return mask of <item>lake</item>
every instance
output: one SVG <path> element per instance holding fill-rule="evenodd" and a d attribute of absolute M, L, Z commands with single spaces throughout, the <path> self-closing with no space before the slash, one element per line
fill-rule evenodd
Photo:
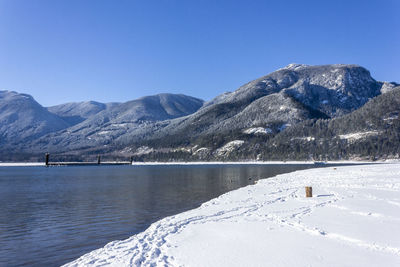
<path fill-rule="evenodd" d="M 58 266 L 73 260 L 86 253 L 101 247 L 113 240 L 125 239 L 144 230 L 152 223 L 162 218 L 198 207 L 203 203 L 224 193 L 254 183 L 255 180 L 297 170 L 316 167 L 312 164 L 294 165 L 280 165 L 180 165 L 104 166 L 32 167 L 0 167 L 0 266 Z"/>

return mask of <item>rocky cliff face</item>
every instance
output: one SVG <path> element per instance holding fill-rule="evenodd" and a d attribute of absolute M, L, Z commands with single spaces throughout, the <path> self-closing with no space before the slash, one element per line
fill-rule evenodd
<path fill-rule="evenodd" d="M 331 117 L 341 115 L 359 107 L 364 104 L 370 99 L 378 95 L 383 84 L 374 80 L 370 75 L 369 71 L 357 65 L 334 65 L 312 66 L 300 64 L 291 64 L 283 68 L 249 83 L 239 88 L 239 89 L 216 102 L 221 103 L 245 101 L 251 102 L 255 99 L 276 93 L 283 93 L 291 96 L 303 104 L 325 113 Z"/>
<path fill-rule="evenodd" d="M 292 96 L 302 103 L 328 115 L 326 116 L 333 117 L 343 115 L 362 106 L 370 99 L 380 94 L 382 84 L 374 80 L 370 75 L 369 71 L 357 65 L 334 65 L 318 66 L 296 65 L 291 64 L 283 69 L 271 75 L 279 80 L 285 80 L 285 77 L 294 77 L 291 81 L 286 83 L 283 89 L 285 93 Z M 297 81 L 292 83 L 295 79 Z"/>

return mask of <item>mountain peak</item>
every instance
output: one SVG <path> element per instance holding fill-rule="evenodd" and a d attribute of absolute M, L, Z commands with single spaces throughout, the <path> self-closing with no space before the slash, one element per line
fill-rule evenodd
<path fill-rule="evenodd" d="M 310 66 L 311 65 L 301 64 L 295 63 L 291 63 L 286 66 L 278 70 L 288 69 L 289 70 L 299 70 Z"/>
<path fill-rule="evenodd" d="M 293 71 L 301 70 L 307 68 L 359 68 L 366 69 L 361 66 L 356 64 L 330 64 L 316 65 L 312 65 L 296 63 L 290 63 L 284 67 L 277 70 L 295 70 Z"/>
<path fill-rule="evenodd" d="M 24 98 L 33 100 L 33 97 L 31 95 L 20 93 L 14 91 L 8 90 L 0 90 L 0 98 L 10 98 L 15 97 L 20 98 Z"/>
<path fill-rule="evenodd" d="M 0 91 L 0 136 L 2 136 L 0 143 L 5 144 L 17 143 L 24 139 L 33 139 L 39 136 L 66 128 L 68 124 L 58 116 L 49 112 L 33 99 L 33 97 L 27 94 L 20 94 L 14 91 Z"/>

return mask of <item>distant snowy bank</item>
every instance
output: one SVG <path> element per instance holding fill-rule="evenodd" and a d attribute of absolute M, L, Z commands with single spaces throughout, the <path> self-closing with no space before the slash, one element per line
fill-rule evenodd
<path fill-rule="evenodd" d="M 317 162 L 311 161 L 200 161 L 198 162 L 194 161 L 192 162 L 133 162 L 132 165 L 218 165 L 222 164 L 229 165 L 258 165 L 279 164 L 314 164 Z M 318 162 L 316 163 L 335 164 L 361 164 L 382 163 L 386 163 L 383 161 L 379 161 L 374 162 L 368 161 L 327 161 L 325 162 Z"/>
<path fill-rule="evenodd" d="M 32 166 L 45 166 L 45 163 L 37 162 L 5 162 L 0 162 L 0 167 L 15 167 Z"/>
<path fill-rule="evenodd" d="M 135 166 L 148 165 L 225 165 L 257 165 L 280 164 L 314 164 L 314 161 L 238 161 L 240 162 L 234 161 L 204 161 L 200 162 L 134 162 L 131 164 Z M 30 166 L 45 166 L 45 162 L 0 162 L 0 167 L 14 167 L 19 166 L 17 167 Z M 322 163 L 331 164 L 355 164 L 372 163 L 369 161 L 328 161 Z M 113 163 L 119 163 L 116 161 L 103 161 L 102 164 Z M 68 163 L 72 164 L 74 162 L 59 162 L 62 163 Z M 379 162 L 373 162 L 376 163 L 384 163 L 384 160 Z M 395 162 L 399 160 L 393 160 L 389 162 Z M 55 162 L 51 162 L 54 164 Z"/>
<path fill-rule="evenodd" d="M 225 194 L 204 204 L 196 209 L 163 219 L 151 225 L 147 230 L 128 239 L 109 243 L 103 248 L 93 251 L 66 265 L 67 266 L 109 265 L 118 266 L 299 266 L 400 266 L 400 175 L 400 164 L 379 164 L 311 169 L 283 174 Z M 304 186 L 312 186 L 314 198 L 305 198 Z"/>

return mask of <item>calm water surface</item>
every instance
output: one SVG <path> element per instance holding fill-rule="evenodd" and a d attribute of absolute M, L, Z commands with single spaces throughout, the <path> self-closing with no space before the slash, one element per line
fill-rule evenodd
<path fill-rule="evenodd" d="M 170 165 L 168 166 L 119 166 L 33 167 L 0 167 L 0 266 L 58 266 L 73 260 L 86 253 L 103 246 L 110 241 L 127 238 L 146 229 L 150 224 L 164 217 L 198 207 L 202 203 L 229 191 L 254 183 L 255 179 L 266 178 L 282 173 L 314 167 L 313 165 Z"/>

